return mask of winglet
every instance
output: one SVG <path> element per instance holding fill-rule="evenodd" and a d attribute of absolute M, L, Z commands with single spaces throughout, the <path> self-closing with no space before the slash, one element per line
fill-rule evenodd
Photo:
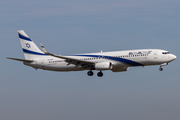
<path fill-rule="evenodd" d="M 45 54 L 48 54 L 49 53 L 43 45 L 44 44 L 40 43 L 42 49 Z"/>

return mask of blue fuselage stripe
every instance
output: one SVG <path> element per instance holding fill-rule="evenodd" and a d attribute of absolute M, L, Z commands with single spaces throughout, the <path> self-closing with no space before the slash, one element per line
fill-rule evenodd
<path fill-rule="evenodd" d="M 19 36 L 19 38 L 24 39 L 22 40 L 32 41 L 31 39 L 24 36 L 20 34 L 18 34 Z"/>
<path fill-rule="evenodd" d="M 143 64 L 136 62 L 134 62 L 134 61 L 122 58 L 109 56 L 95 55 L 74 55 L 77 56 L 92 57 L 94 57 L 98 58 L 96 57 L 103 58 L 116 61 L 125 63 L 129 65 L 136 66 L 145 66 Z"/>
<path fill-rule="evenodd" d="M 116 61 L 125 63 L 126 64 L 133 66 L 145 66 L 143 64 L 130 60 L 122 58 L 109 56 L 95 55 L 73 55 L 71 56 L 75 56 L 90 57 L 103 58 Z M 37 55 L 46 55 L 48 54 L 40 53 L 36 52 L 25 49 L 23 49 L 24 54 L 25 53 Z"/>

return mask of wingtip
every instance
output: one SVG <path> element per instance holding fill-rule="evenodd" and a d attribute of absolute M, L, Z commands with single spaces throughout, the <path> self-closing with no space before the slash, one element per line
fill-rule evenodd
<path fill-rule="evenodd" d="M 44 44 L 40 43 L 42 49 L 45 54 L 48 54 L 49 53 L 43 45 Z"/>
<path fill-rule="evenodd" d="M 43 49 L 44 47 L 42 43 L 41 42 L 40 45 Z"/>

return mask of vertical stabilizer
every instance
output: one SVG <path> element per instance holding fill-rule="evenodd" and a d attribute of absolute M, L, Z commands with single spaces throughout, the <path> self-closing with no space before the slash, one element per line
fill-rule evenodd
<path fill-rule="evenodd" d="M 20 40 L 22 48 L 24 53 L 25 59 L 30 60 L 35 59 L 33 58 L 37 58 L 47 55 L 43 53 L 36 45 L 30 38 L 23 30 L 19 30 L 18 33 Z"/>

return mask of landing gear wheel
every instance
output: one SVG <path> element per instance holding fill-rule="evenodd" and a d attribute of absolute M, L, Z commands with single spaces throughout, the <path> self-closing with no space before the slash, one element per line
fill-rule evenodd
<path fill-rule="evenodd" d="M 91 71 L 89 71 L 87 72 L 88 76 L 93 76 L 94 73 Z"/>
<path fill-rule="evenodd" d="M 97 75 L 98 77 L 102 77 L 103 75 L 103 73 L 101 71 L 97 73 Z"/>
<path fill-rule="evenodd" d="M 159 70 L 162 71 L 163 71 L 163 68 L 160 67 Z"/>

